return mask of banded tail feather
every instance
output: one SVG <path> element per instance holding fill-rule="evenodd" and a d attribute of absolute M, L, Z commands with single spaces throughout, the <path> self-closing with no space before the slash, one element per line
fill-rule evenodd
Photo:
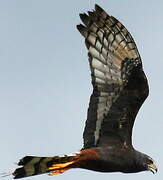
<path fill-rule="evenodd" d="M 14 177 L 14 179 L 22 178 L 30 176 L 38 175 L 40 174 L 49 173 L 49 175 L 53 175 L 60 174 L 73 167 L 73 164 L 78 161 L 79 156 L 80 155 L 76 153 L 76 154 L 62 156 L 46 157 L 27 156 L 21 159 L 18 164 L 20 166 L 24 166 L 19 168 L 18 168 L 12 173 Z"/>

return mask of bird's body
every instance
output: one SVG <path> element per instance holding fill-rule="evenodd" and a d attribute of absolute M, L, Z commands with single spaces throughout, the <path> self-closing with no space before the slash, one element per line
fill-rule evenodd
<path fill-rule="evenodd" d="M 19 165 L 24 166 L 17 169 L 13 172 L 14 178 L 20 178 L 44 173 L 59 174 L 64 172 L 72 168 L 80 168 L 103 172 L 114 172 L 133 173 L 148 170 L 153 172 L 158 170 L 152 158 L 140 152 L 136 151 L 132 145 L 132 131 L 135 119 L 138 112 L 145 99 L 147 98 L 149 89 L 147 79 L 143 70 L 141 58 L 135 43 L 132 37 L 125 27 L 116 19 L 112 16 L 108 15 L 102 8 L 95 4 L 95 10 L 86 14 L 79 14 L 84 25 L 81 24 L 76 27 L 84 37 L 86 46 L 88 50 L 89 61 L 91 73 L 93 89 L 93 92 L 90 98 L 85 130 L 83 135 L 84 141 L 84 146 L 79 152 L 71 155 L 48 157 L 43 157 L 27 156 L 20 160 Z"/>
<path fill-rule="evenodd" d="M 80 168 L 97 171 L 102 172 L 114 172 L 133 173 L 138 172 L 144 170 L 144 168 L 143 167 L 139 168 L 139 161 L 137 161 L 137 158 L 141 159 L 142 153 L 138 152 L 133 149 L 120 147 L 118 148 L 117 148 L 109 146 L 107 147 L 99 147 L 90 149 L 84 151 L 90 151 L 97 152 L 97 156 L 93 158 L 88 158 L 86 162 L 80 164 Z"/>

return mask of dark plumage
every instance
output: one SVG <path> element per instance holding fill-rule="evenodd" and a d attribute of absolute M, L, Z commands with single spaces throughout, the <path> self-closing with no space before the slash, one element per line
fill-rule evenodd
<path fill-rule="evenodd" d="M 86 125 L 83 136 L 84 138 L 84 146 L 80 152 L 71 155 L 48 157 L 40 157 L 26 156 L 17 164 L 23 166 L 23 167 L 16 169 L 13 174 L 15 179 L 44 173 L 57 174 L 62 173 L 71 168 L 82 168 L 102 172 L 115 172 L 132 173 L 149 170 L 154 173 L 158 170 L 153 160 L 148 156 L 135 150 L 132 145 L 132 131 L 136 115 L 144 101 L 147 98 L 149 89 L 146 77 L 142 67 L 142 61 L 135 43 L 132 37 L 125 27 L 116 19 L 112 16 L 108 15 L 102 8 L 95 4 L 95 10 L 86 14 L 80 14 L 80 17 L 84 25 L 77 25 L 77 28 L 84 37 L 86 46 L 88 50 L 89 63 L 91 72 L 93 91 L 90 100 Z"/>

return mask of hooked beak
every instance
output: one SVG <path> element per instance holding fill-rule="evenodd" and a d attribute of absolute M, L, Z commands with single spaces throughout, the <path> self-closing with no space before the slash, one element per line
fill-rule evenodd
<path fill-rule="evenodd" d="M 148 165 L 148 170 L 152 172 L 153 174 L 157 173 L 158 170 L 156 164 L 154 163 Z"/>

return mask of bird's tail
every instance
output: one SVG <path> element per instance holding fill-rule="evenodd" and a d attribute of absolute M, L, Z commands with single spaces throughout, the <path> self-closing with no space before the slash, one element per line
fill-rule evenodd
<path fill-rule="evenodd" d="M 24 167 L 17 168 L 13 173 L 14 179 L 37 175 L 45 173 L 49 173 L 49 175 L 54 175 L 62 173 L 69 169 L 73 167 L 76 162 L 78 161 L 79 155 L 78 153 L 74 153 L 76 154 L 62 156 L 46 157 L 27 156 L 23 158 L 19 161 L 18 165 L 19 165 Z"/>

